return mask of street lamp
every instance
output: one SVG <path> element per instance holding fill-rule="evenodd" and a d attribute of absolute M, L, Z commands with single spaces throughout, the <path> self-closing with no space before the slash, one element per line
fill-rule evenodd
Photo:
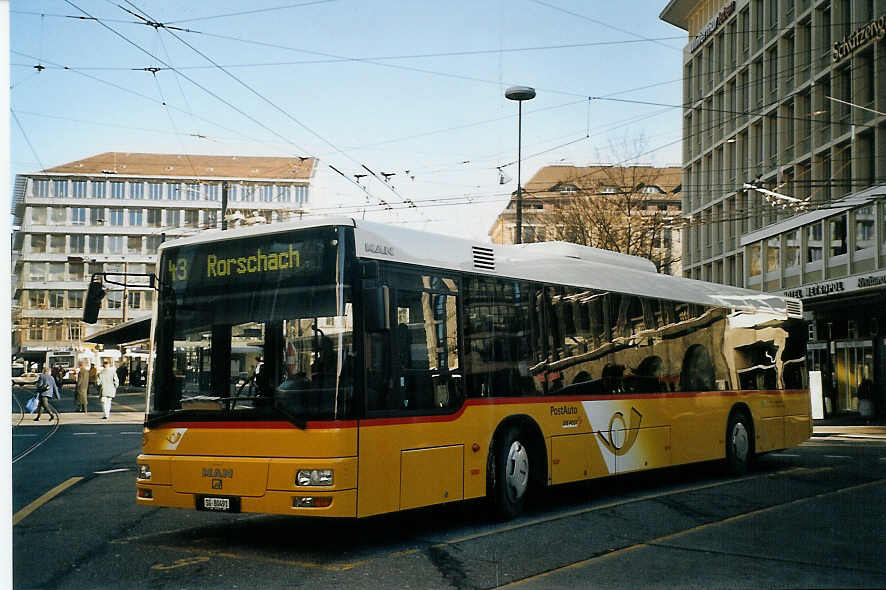
<path fill-rule="evenodd" d="M 514 86 L 507 89 L 505 93 L 506 99 L 518 101 L 518 161 L 517 159 L 518 170 L 517 183 L 518 181 L 517 194 L 516 231 L 515 242 L 518 244 L 522 243 L 522 188 L 521 184 L 522 116 L 522 102 L 534 98 L 536 95 L 535 89 L 527 86 Z"/>

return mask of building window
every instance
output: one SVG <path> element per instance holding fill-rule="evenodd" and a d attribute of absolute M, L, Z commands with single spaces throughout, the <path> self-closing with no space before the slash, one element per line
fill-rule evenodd
<path fill-rule="evenodd" d="M 47 301 L 47 292 L 43 290 L 30 290 L 28 293 L 28 304 L 30 309 L 46 309 L 48 304 Z"/>
<path fill-rule="evenodd" d="M 147 254 L 156 254 L 160 245 L 163 241 L 161 236 L 145 236 L 145 249 Z"/>
<path fill-rule="evenodd" d="M 90 235 L 88 239 L 89 252 L 93 254 L 98 254 L 104 252 L 104 235 Z"/>
<path fill-rule="evenodd" d="M 874 205 L 869 205 L 855 211 L 855 250 L 862 250 L 875 246 L 875 226 Z"/>
<path fill-rule="evenodd" d="M 87 220 L 87 209 L 83 207 L 72 207 L 71 210 L 71 221 L 72 225 L 85 225 Z"/>
<path fill-rule="evenodd" d="M 48 265 L 48 282 L 60 282 L 65 280 L 65 263 L 61 262 L 50 262 Z"/>
<path fill-rule="evenodd" d="M 71 184 L 72 184 L 72 196 L 76 198 L 85 198 L 87 195 L 87 182 L 84 180 L 73 180 Z"/>
<path fill-rule="evenodd" d="M 111 254 L 122 254 L 123 252 L 124 236 L 108 236 L 108 245 L 107 252 Z"/>
<path fill-rule="evenodd" d="M 109 291 L 106 296 L 107 304 L 107 309 L 121 309 L 122 305 L 123 297 L 122 298 L 123 291 Z"/>
<path fill-rule="evenodd" d="M 90 211 L 90 225 L 102 225 L 104 222 L 104 208 L 91 208 Z"/>
<path fill-rule="evenodd" d="M 207 199 L 211 201 L 217 201 L 219 197 L 219 190 L 218 185 L 214 184 L 210 184 L 205 187 Z"/>
<path fill-rule="evenodd" d="M 122 226 L 124 223 L 124 209 L 120 208 L 110 208 L 109 211 L 109 217 L 110 225 L 115 226 Z"/>
<path fill-rule="evenodd" d="M 28 329 L 28 338 L 31 340 L 43 340 L 43 320 L 36 320 L 32 319 Z"/>
<path fill-rule="evenodd" d="M 53 192 L 54 196 L 59 197 L 67 197 L 68 190 L 68 180 L 53 180 Z"/>
<path fill-rule="evenodd" d="M 82 234 L 73 234 L 69 236 L 69 249 L 70 253 L 75 254 L 80 254 L 84 253 L 85 249 L 85 236 Z"/>
<path fill-rule="evenodd" d="M 69 273 L 68 271 L 69 280 L 78 282 L 84 280 L 84 264 L 80 263 L 69 263 Z"/>
<path fill-rule="evenodd" d="M 239 191 L 240 197 L 240 201 L 245 202 L 253 202 L 255 199 L 255 186 L 242 186 Z"/>
<path fill-rule="evenodd" d="M 47 269 L 46 267 L 47 263 L 43 262 L 32 262 L 28 264 L 28 277 L 30 281 L 46 281 Z"/>
<path fill-rule="evenodd" d="M 49 253 L 53 253 L 58 254 L 65 253 L 66 243 L 66 235 L 51 235 L 49 245 Z"/>
<path fill-rule="evenodd" d="M 142 236 L 129 236 L 127 239 L 127 252 L 137 254 L 141 253 L 142 247 Z"/>
<path fill-rule="evenodd" d="M 91 182 L 92 190 L 92 196 L 95 198 L 104 198 L 106 195 L 106 183 L 102 180 L 94 180 Z"/>
<path fill-rule="evenodd" d="M 130 185 L 130 199 L 143 199 L 144 191 L 144 182 L 131 182 Z"/>
<path fill-rule="evenodd" d="M 143 210 L 139 209 L 129 209 L 129 225 L 135 227 L 140 227 L 143 223 Z"/>
<path fill-rule="evenodd" d="M 54 224 L 64 225 L 67 216 L 66 213 L 66 209 L 63 207 L 50 207 L 48 209 L 50 222 Z"/>
<path fill-rule="evenodd" d="M 61 290 L 50 290 L 49 293 L 49 309 L 64 309 L 65 305 L 65 291 Z"/>
<path fill-rule="evenodd" d="M 284 202 L 289 203 L 291 200 L 291 186 L 281 186 L 277 188 L 277 200 L 280 202 Z"/>
<path fill-rule="evenodd" d="M 30 251 L 36 253 L 45 253 L 47 244 L 47 236 L 43 234 L 31 234 L 31 244 Z"/>
<path fill-rule="evenodd" d="M 846 238 L 846 218 L 845 214 L 829 220 L 830 255 L 833 257 L 842 255 L 847 253 Z"/>
<path fill-rule="evenodd" d="M 167 183 L 167 200 L 181 200 L 182 187 L 181 183 Z"/>
<path fill-rule="evenodd" d="M 110 181 L 111 191 L 111 197 L 115 199 L 123 199 L 125 196 L 125 191 L 126 183 L 122 181 Z"/>
<path fill-rule="evenodd" d="M 159 228 L 162 224 L 162 210 L 158 209 L 147 209 L 147 227 L 155 227 Z"/>
<path fill-rule="evenodd" d="M 784 262 L 785 268 L 789 268 L 799 266 L 800 262 L 800 250 L 799 231 L 795 230 L 786 234 Z"/>
<path fill-rule="evenodd" d="M 68 293 L 68 309 L 81 309 L 83 306 L 83 302 L 84 292 L 76 290 L 69 290 Z"/>
<path fill-rule="evenodd" d="M 148 191 L 149 199 L 154 200 L 162 200 L 162 183 L 157 183 L 153 182 L 148 184 Z"/>
<path fill-rule="evenodd" d="M 218 225 L 218 218 L 219 212 L 216 210 L 207 210 L 204 214 L 204 220 L 206 227 L 211 228 L 216 228 Z"/>
<path fill-rule="evenodd" d="M 241 191 L 239 186 L 233 184 L 228 186 L 228 201 L 237 201 L 239 197 Z"/>
<path fill-rule="evenodd" d="M 69 339 L 75 341 L 79 341 L 81 338 L 81 328 L 79 323 L 68 323 L 68 329 Z"/>
<path fill-rule="evenodd" d="M 46 207 L 29 207 L 31 224 L 36 225 L 44 225 L 46 222 Z"/>
<path fill-rule="evenodd" d="M 810 263 L 818 261 L 823 258 L 823 239 L 822 226 L 821 221 L 812 225 L 806 227 L 807 247 L 807 256 L 806 260 Z"/>
<path fill-rule="evenodd" d="M 181 224 L 181 210 L 171 209 L 166 211 L 166 225 L 169 227 L 179 227 Z"/>
<path fill-rule="evenodd" d="M 185 210 L 185 226 L 190 227 L 197 227 L 199 224 L 199 210 Z"/>
<path fill-rule="evenodd" d="M 779 268 L 780 244 L 780 237 L 774 237 L 767 240 L 766 247 L 766 272 L 776 272 Z"/>
<path fill-rule="evenodd" d="M 200 184 L 190 183 L 186 185 L 186 199 L 190 201 L 195 201 L 200 199 L 201 194 L 200 188 Z"/>
<path fill-rule="evenodd" d="M 748 251 L 749 277 L 759 276 L 761 273 L 761 247 L 760 243 L 755 243 L 749 247 Z"/>
<path fill-rule="evenodd" d="M 127 304 L 130 309 L 141 309 L 141 291 L 129 291 Z"/>
<path fill-rule="evenodd" d="M 294 186 L 294 194 L 295 202 L 300 205 L 305 204 L 308 200 L 308 186 Z"/>
<path fill-rule="evenodd" d="M 49 180 L 45 179 L 33 179 L 32 182 L 32 192 L 33 196 L 38 197 L 49 197 L 50 191 L 50 187 Z"/>
<path fill-rule="evenodd" d="M 259 200 L 263 202 L 271 202 L 273 195 L 272 190 L 272 186 L 268 185 L 260 185 L 258 189 L 259 191 Z"/>

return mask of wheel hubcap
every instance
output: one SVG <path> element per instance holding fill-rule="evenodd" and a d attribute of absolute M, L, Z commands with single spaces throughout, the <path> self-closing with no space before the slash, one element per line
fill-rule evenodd
<path fill-rule="evenodd" d="M 734 450 L 734 454 L 736 459 L 741 462 L 746 462 L 749 448 L 749 439 L 747 430 L 743 423 L 739 422 L 734 425 L 732 435 L 732 446 Z"/>
<path fill-rule="evenodd" d="M 512 494 L 515 499 L 521 498 L 527 489 L 529 478 L 529 458 L 525 447 L 518 441 L 514 441 L 510 447 L 508 454 L 507 461 L 506 480 L 508 488 L 512 490 Z"/>

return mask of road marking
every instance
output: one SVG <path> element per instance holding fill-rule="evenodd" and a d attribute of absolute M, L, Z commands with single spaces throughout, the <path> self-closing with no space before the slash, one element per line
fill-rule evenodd
<path fill-rule="evenodd" d="M 361 565 L 367 564 L 370 560 L 361 560 L 353 562 L 348 562 L 336 564 L 307 561 L 281 559 L 263 556 L 251 555 L 243 555 L 220 550 L 206 549 L 193 549 L 185 547 L 152 544 L 153 548 L 165 549 L 181 553 L 198 553 L 214 557 L 243 560 L 249 560 L 255 562 L 302 567 L 312 569 L 339 572 L 347 571 Z"/>
<path fill-rule="evenodd" d="M 121 432 L 118 434 L 123 435 L 141 435 L 144 433 L 140 432 Z"/>
<path fill-rule="evenodd" d="M 30 437 L 36 437 L 39 435 L 33 434 L 15 434 L 14 433 L 13 438 Z"/>
<path fill-rule="evenodd" d="M 543 579 L 553 574 L 581 567 L 594 561 L 619 556 L 638 549 L 652 546 L 713 527 L 735 522 L 790 506 L 807 502 L 827 496 L 839 494 L 886 483 L 886 478 L 815 495 L 729 517 L 722 520 L 700 525 L 681 531 L 629 546 L 553 569 L 500 586 L 498 588 L 506 588 L 519 586 L 531 582 Z"/>
<path fill-rule="evenodd" d="M 116 468 L 118 469 L 113 469 L 101 471 L 95 471 L 94 474 L 107 474 L 130 471 L 130 469 L 128 468 Z"/>
<path fill-rule="evenodd" d="M 205 562 L 210 560 L 211 558 L 199 556 L 190 558 L 175 560 L 177 561 L 170 565 L 157 564 L 151 567 L 151 569 L 164 571 Z"/>
<path fill-rule="evenodd" d="M 853 458 L 851 456 L 837 455 L 824 455 L 825 458 L 836 459 L 849 459 Z"/>
<path fill-rule="evenodd" d="M 776 453 L 778 454 L 770 454 L 771 457 L 790 458 L 798 458 L 802 456 L 798 454 L 796 454 Z"/>
<path fill-rule="evenodd" d="M 495 529 L 441 542 L 434 547 L 441 547 L 478 539 L 496 534 L 581 515 L 597 511 L 645 501 L 652 500 L 678 494 L 704 490 L 767 477 L 798 472 L 814 473 L 820 471 L 830 471 L 834 468 L 828 467 L 812 469 L 801 467 L 794 467 L 789 469 L 769 473 L 765 473 L 722 481 L 718 481 L 707 484 L 664 492 L 654 493 L 627 499 L 617 500 L 593 507 L 580 509 Z"/>
<path fill-rule="evenodd" d="M 17 512 L 13 517 L 13 527 L 22 520 L 65 490 L 84 479 L 82 476 L 75 476 L 56 486 Z"/>
<path fill-rule="evenodd" d="M 90 435 L 95 435 L 98 433 L 94 432 L 76 432 L 71 434 L 75 435 L 73 436 Z"/>

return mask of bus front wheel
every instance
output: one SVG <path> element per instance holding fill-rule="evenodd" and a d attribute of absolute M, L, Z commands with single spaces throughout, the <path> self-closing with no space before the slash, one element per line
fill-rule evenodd
<path fill-rule="evenodd" d="M 522 511 L 531 481 L 531 461 L 530 452 L 526 444 L 526 435 L 516 428 L 511 426 L 500 440 L 496 446 L 494 468 L 494 483 L 492 497 L 497 516 L 503 519 L 510 519 L 515 517 Z"/>
<path fill-rule="evenodd" d="M 753 432 L 750 419 L 744 412 L 734 412 L 729 419 L 726 434 L 726 461 L 729 472 L 734 475 L 743 475 L 748 471 L 753 455 Z"/>

